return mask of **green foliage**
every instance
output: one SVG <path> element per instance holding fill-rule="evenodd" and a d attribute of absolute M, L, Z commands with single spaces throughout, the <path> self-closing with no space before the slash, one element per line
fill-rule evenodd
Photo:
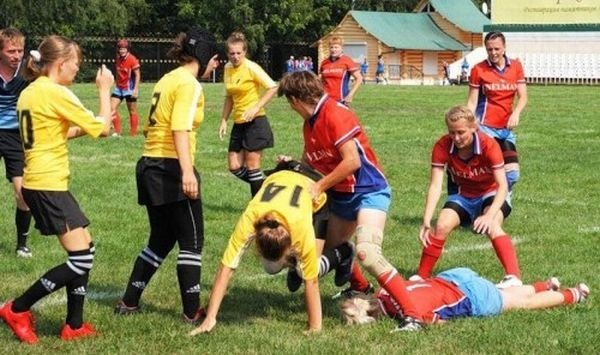
<path fill-rule="evenodd" d="M 176 250 L 167 258 L 145 292 L 142 302 L 144 313 L 129 317 L 115 317 L 111 309 L 123 292 L 134 260 L 147 241 L 148 224 L 144 209 L 136 204 L 134 166 L 142 151 L 143 138 L 76 139 L 69 143 L 72 174 L 70 188 L 92 223 L 90 227 L 97 249 L 86 306 L 86 319 L 94 323 L 101 333 L 100 337 L 66 344 L 56 337 L 65 315 L 65 298 L 62 290 L 41 301 L 35 308 L 41 343 L 33 348 L 18 344 L 6 326 L 0 322 L 0 353 L 87 353 L 91 354 L 170 353 L 242 354 L 301 353 L 391 354 L 406 353 L 429 354 L 530 354 L 597 354 L 599 314 L 597 291 L 600 287 L 597 268 L 600 251 L 600 184 L 597 171 L 600 164 L 600 128 L 597 115 L 600 110 L 596 87 L 549 87 L 533 86 L 529 88 L 530 101 L 517 130 L 522 173 L 513 198 L 514 210 L 504 227 L 515 239 L 525 282 L 530 282 L 556 275 L 566 287 L 585 280 L 593 291 L 586 304 L 541 311 L 521 311 L 485 319 L 464 319 L 433 327 L 419 334 L 389 334 L 395 323 L 389 319 L 366 327 L 346 327 L 339 322 L 338 304 L 328 297 L 337 292 L 330 275 L 321 280 L 324 320 L 324 332 L 311 338 L 302 335 L 306 320 L 302 291 L 291 295 L 285 287 L 285 275 L 266 276 L 252 250 L 247 253 L 224 301 L 214 333 L 189 339 L 186 335 L 192 328 L 181 321 L 181 308 L 176 279 Z M 393 200 L 387 223 L 383 253 L 407 277 L 416 270 L 421 250 L 417 238 L 429 176 L 431 148 L 436 138 L 445 132 L 442 116 L 449 107 L 466 101 L 466 87 L 415 87 L 366 85 L 360 89 L 352 105 L 367 131 L 393 189 Z M 198 133 L 197 167 L 201 171 L 206 240 L 203 254 L 202 301 L 206 304 L 216 269 L 230 233 L 249 198 L 249 187 L 232 176 L 226 169 L 227 141 L 219 141 L 217 134 L 223 100 L 222 84 L 204 84 L 206 99 L 206 118 Z M 54 237 L 45 238 L 32 228 L 30 244 L 35 258 L 27 260 L 14 258 L 14 206 L 10 184 L 2 183 L 0 193 L 6 202 L 0 205 L 0 233 L 0 302 L 18 295 L 49 268 L 65 261 L 65 255 Z M 467 265 L 493 281 L 502 278 L 502 269 L 487 240 L 464 229 L 454 232 L 435 271 Z M 277 154 L 288 153 L 298 157 L 302 149 L 301 120 L 283 99 L 275 99 L 267 108 L 276 139 L 275 148 L 265 151 L 263 167 L 270 167 Z M 89 108 L 97 107 L 96 89 L 90 84 L 73 86 L 74 91 Z M 151 85 L 143 84 L 138 109 L 144 119 L 149 109 Z M 127 114 L 123 103 L 120 107 L 127 133 Z"/>

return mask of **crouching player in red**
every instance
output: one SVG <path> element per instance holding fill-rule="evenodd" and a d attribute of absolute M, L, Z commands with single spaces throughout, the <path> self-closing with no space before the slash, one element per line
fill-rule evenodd
<path fill-rule="evenodd" d="M 329 257 L 328 253 L 321 255 L 319 264 L 319 255 L 325 243 L 323 235 L 326 229 L 327 203 L 327 196 L 323 193 L 313 200 L 309 188 L 320 175 L 296 162 L 284 162 L 279 165 L 288 165 L 292 170 L 283 170 L 275 172 L 264 181 L 261 188 L 249 204 L 236 225 L 222 258 L 220 267 L 215 277 L 205 320 L 190 335 L 209 332 L 215 327 L 217 315 L 229 283 L 240 262 L 242 256 L 249 246 L 254 241 L 265 270 L 273 275 L 286 267 L 297 267 L 304 281 L 305 287 L 305 300 L 308 317 L 308 333 L 321 331 L 322 315 L 318 278 L 332 269 L 336 269 L 336 284 L 341 279 L 343 284 L 349 280 L 352 257 L 352 246 L 344 244 L 336 248 L 337 257 Z M 290 285 L 290 274 L 288 274 L 288 287 L 294 292 L 300 285 Z"/>
<path fill-rule="evenodd" d="M 404 279 L 382 254 L 383 233 L 391 200 L 391 190 L 357 116 L 348 108 L 325 94 L 321 82 L 314 74 L 305 71 L 289 74 L 282 79 L 278 91 L 279 96 L 285 95 L 292 109 L 303 118 L 304 149 L 303 156 L 304 161 L 325 176 L 310 187 L 313 198 L 327 191 L 330 202 L 330 214 L 326 248 L 353 239 L 356 245 L 357 258 L 361 264 L 398 303 L 403 305 L 405 316 L 398 325 L 399 329 L 411 331 L 420 329 L 419 319 L 413 308 L 404 288 Z M 368 281 L 362 276 L 358 267 L 353 267 L 350 292 L 357 291 L 368 292 L 371 287 Z"/>
<path fill-rule="evenodd" d="M 82 59 L 80 47 L 72 40 L 59 36 L 49 36 L 42 41 L 38 51 L 32 51 L 24 73 L 25 78 L 33 81 L 21 94 L 17 104 L 17 110 L 25 157 L 22 194 L 33 215 L 36 227 L 42 235 L 56 235 L 60 244 L 68 255 L 67 261 L 49 270 L 20 296 L 4 304 L 0 309 L 0 316 L 22 342 L 34 343 L 38 341 L 31 308 L 37 301 L 65 286 L 67 293 L 67 311 L 66 322 L 59 335 L 64 341 L 96 334 L 94 328 L 88 323 L 83 321 L 83 310 L 89 275 L 93 265 L 95 249 L 88 229 L 89 221 L 70 192 L 68 185 L 70 173 L 67 140 L 87 134 L 94 137 L 107 136 L 110 128 L 110 88 L 114 81 L 112 73 L 103 66 L 96 75 L 96 84 L 99 91 L 100 111 L 98 117 L 84 107 L 80 101 L 67 87 L 73 82 Z"/>
<path fill-rule="evenodd" d="M 471 269 L 465 268 L 455 268 L 442 272 L 435 277 L 416 281 L 407 281 L 406 290 L 425 322 L 429 324 L 440 324 L 458 317 L 485 317 L 497 315 L 510 310 L 525 309 L 541 309 L 584 302 L 590 293 L 588 286 L 583 283 L 578 283 L 575 287 L 561 290 L 558 279 L 553 277 L 545 281 L 536 282 L 530 285 L 512 286 L 500 290 L 495 287 L 493 283 L 481 277 Z M 390 296 L 385 290 L 380 289 L 374 295 L 354 297 L 343 302 L 341 306 L 342 318 L 347 325 L 371 323 L 384 315 L 395 319 L 403 317 L 403 310 Z"/>
<path fill-rule="evenodd" d="M 444 245 L 450 233 L 460 225 L 467 226 L 472 225 L 474 231 L 488 236 L 498 257 L 503 265 L 506 275 L 498 287 L 518 286 L 523 284 L 520 280 L 520 271 L 515 249 L 509 236 L 502 228 L 502 223 L 511 211 L 502 152 L 497 142 L 492 138 L 480 132 L 473 113 L 465 106 L 455 106 L 446 113 L 445 118 L 449 133 L 440 138 L 434 146 L 432 154 L 432 164 L 430 185 L 426 199 L 423 220 L 419 236 L 424 248 L 419 265 L 418 274 L 421 278 L 429 278 L 433 269 L 443 250 Z M 450 195 L 439 215 L 435 229 L 430 228 L 435 208 L 440 198 L 445 167 L 453 183 L 457 185 L 458 192 Z"/>

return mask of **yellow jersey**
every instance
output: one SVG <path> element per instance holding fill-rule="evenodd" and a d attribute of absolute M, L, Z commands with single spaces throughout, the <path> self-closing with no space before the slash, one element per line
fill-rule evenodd
<path fill-rule="evenodd" d="M 292 247 L 296 251 L 303 278 L 307 280 L 316 279 L 318 275 L 318 262 L 316 246 L 316 240 L 312 222 L 312 214 L 320 209 L 326 202 L 326 195 L 322 194 L 317 201 L 313 203 L 308 187 L 315 181 L 299 173 L 287 170 L 282 170 L 271 175 L 264 181 L 260 190 L 250 202 L 238 221 L 230 238 L 221 262 L 226 266 L 234 269 L 238 267 L 240 259 L 253 240 L 255 222 L 268 213 L 273 213 L 290 234 Z"/>
<path fill-rule="evenodd" d="M 19 119 L 19 126 L 25 154 L 25 165 L 23 177 L 23 187 L 33 190 L 58 191 L 67 191 L 70 172 L 67 145 L 67 134 L 71 124 L 77 125 L 90 136 L 97 137 L 101 134 L 104 128 L 104 119 L 95 117 L 94 113 L 84 107 L 78 98 L 65 86 L 55 83 L 45 76 L 41 76 L 28 86 L 20 95 L 17 104 L 17 112 Z"/>
<path fill-rule="evenodd" d="M 233 105 L 232 114 L 234 123 L 245 123 L 242 117 L 243 113 L 259 102 L 261 95 L 266 89 L 276 88 L 276 84 L 262 68 L 257 64 L 245 58 L 238 67 L 234 67 L 229 61 L 224 68 L 224 79 L 226 95 L 231 97 L 233 101 Z M 266 115 L 264 108 L 257 113 L 257 117 Z"/>
<path fill-rule="evenodd" d="M 143 156 L 157 158 L 171 158 L 178 159 L 173 137 L 173 131 L 189 131 L 190 159 L 194 162 L 196 147 L 196 130 L 202 122 L 204 117 L 204 96 L 202 87 L 194 75 L 182 66 L 166 74 L 158 81 L 153 90 L 151 107 L 149 117 L 144 127 L 145 137 L 146 135 Z"/>

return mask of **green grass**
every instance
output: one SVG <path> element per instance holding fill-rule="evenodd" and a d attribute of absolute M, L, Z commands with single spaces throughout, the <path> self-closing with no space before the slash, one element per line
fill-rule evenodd
<path fill-rule="evenodd" d="M 336 292 L 330 276 L 322 281 L 324 328 L 321 334 L 311 337 L 301 335 L 306 320 L 302 293 L 288 294 L 284 275 L 266 276 L 252 252 L 247 254 L 223 303 L 217 327 L 209 336 L 186 337 L 191 327 L 182 323 L 174 256 L 168 257 L 143 296 L 144 314 L 122 318 L 113 316 L 111 309 L 123 291 L 135 257 L 147 242 L 148 226 L 144 209 L 136 204 L 134 165 L 142 151 L 143 137 L 96 140 L 84 138 L 70 142 L 71 190 L 92 222 L 90 229 L 98 248 L 84 316 L 98 327 L 101 337 L 73 343 L 63 343 L 56 337 L 65 315 L 64 290 L 42 300 L 35 308 L 40 345 L 32 347 L 19 344 L 5 325 L 0 325 L 0 353 L 28 352 L 103 353 L 374 353 L 381 354 L 404 353 L 596 353 L 600 342 L 600 319 L 595 292 L 600 289 L 598 274 L 600 238 L 600 132 L 598 87 L 529 87 L 530 101 L 518 130 L 522 177 L 515 190 L 514 210 L 504 227 L 515 239 L 525 282 L 557 275 L 566 286 L 585 280 L 593 291 L 586 304 L 549 310 L 515 312 L 492 318 L 460 320 L 416 334 L 388 334 L 395 324 L 390 319 L 368 327 L 344 327 L 339 320 L 337 304 L 328 297 Z M 407 277 L 415 271 L 421 251 L 417 238 L 428 180 L 430 152 L 434 140 L 445 132 L 442 115 L 450 106 L 466 102 L 466 87 L 410 87 L 366 85 L 359 91 L 353 107 L 359 114 L 392 185 L 394 196 L 385 235 L 384 253 Z M 230 233 L 249 196 L 248 187 L 229 175 L 226 165 L 227 141 L 219 141 L 217 134 L 223 98 L 223 86 L 206 83 L 206 118 L 199 132 L 196 164 L 202 175 L 202 190 L 205 215 L 205 243 L 202 279 L 202 299 L 205 304 L 215 272 Z M 30 243 L 35 257 L 27 261 L 14 258 L 14 206 L 10 184 L 0 184 L 0 195 L 6 200 L 0 207 L 0 301 L 17 296 L 51 266 L 64 262 L 66 256 L 53 237 L 46 238 L 33 231 Z M 468 265 L 493 281 L 501 278 L 503 272 L 487 240 L 464 230 L 454 233 L 436 270 Z M 285 100 L 275 99 L 267 108 L 276 139 L 276 147 L 265 152 L 264 166 L 269 167 L 278 153 L 297 155 L 301 152 L 301 119 L 290 110 Z M 95 90 L 91 85 L 76 85 L 73 89 L 91 109 L 97 106 Z M 142 85 L 140 114 L 147 116 L 151 84 Z M 127 117 L 124 105 L 120 105 L 122 117 Z"/>

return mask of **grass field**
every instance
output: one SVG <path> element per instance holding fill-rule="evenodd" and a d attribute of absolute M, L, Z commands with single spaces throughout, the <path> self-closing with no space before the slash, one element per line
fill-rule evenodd
<path fill-rule="evenodd" d="M 85 316 L 97 326 L 102 336 L 73 343 L 62 343 L 56 336 L 64 321 L 66 299 L 63 289 L 35 305 L 40 344 L 32 347 L 19 344 L 5 325 L 0 325 L 0 353 L 150 353 L 197 353 L 229 354 L 311 353 L 395 354 L 552 353 L 585 354 L 599 353 L 600 316 L 596 293 L 600 288 L 598 269 L 600 258 L 600 102 L 597 87 L 529 87 L 530 101 L 517 131 L 522 173 L 513 198 L 514 209 L 504 228 L 514 236 L 525 282 L 559 276 L 564 286 L 586 280 L 593 293 L 586 304 L 549 310 L 516 312 L 486 319 L 464 319 L 413 334 L 388 333 L 395 325 L 390 319 L 365 327 L 345 327 L 339 321 L 338 304 L 329 297 L 337 291 L 330 276 L 321 281 L 324 319 L 323 332 L 310 338 L 302 335 L 306 320 L 302 292 L 290 295 L 285 286 L 285 275 L 267 276 L 252 253 L 247 254 L 222 307 L 217 328 L 210 334 L 191 338 L 186 335 L 192 328 L 183 323 L 175 270 L 176 255 L 169 256 L 141 299 L 145 313 L 123 318 L 114 316 L 111 309 L 124 290 L 134 259 L 147 241 L 148 226 L 144 209 L 136 204 L 134 165 L 142 151 L 143 138 L 78 139 L 70 142 L 71 190 L 92 222 L 90 229 L 97 246 Z M 394 196 L 385 235 L 384 253 L 406 277 L 415 271 L 421 251 L 417 238 L 429 175 L 430 150 L 435 139 L 446 131 L 442 119 L 445 110 L 466 100 L 466 87 L 408 87 L 367 85 L 360 89 L 354 104 L 393 187 Z M 206 304 L 212 280 L 231 230 L 249 197 L 248 187 L 229 174 L 226 167 L 227 143 L 217 137 L 224 88 L 217 84 L 206 84 L 206 120 L 200 128 L 196 164 L 202 175 L 202 189 L 205 217 L 205 241 L 201 297 Z M 17 296 L 50 267 L 64 262 L 66 256 L 53 237 L 47 239 L 34 230 L 30 242 L 35 258 L 26 261 L 14 257 L 14 204 L 9 183 L 0 184 L 0 195 L 6 201 L 0 205 L 0 301 Z M 436 270 L 466 265 L 495 281 L 504 274 L 487 240 L 465 230 L 454 233 Z M 267 108 L 276 139 L 276 147 L 266 152 L 263 165 L 269 167 L 278 153 L 297 155 L 301 152 L 301 120 L 282 99 L 275 99 Z M 95 109 L 98 101 L 92 85 L 76 85 L 73 89 L 87 106 Z M 147 116 L 151 84 L 142 85 L 140 114 Z M 127 116 L 121 104 L 123 118 Z"/>

